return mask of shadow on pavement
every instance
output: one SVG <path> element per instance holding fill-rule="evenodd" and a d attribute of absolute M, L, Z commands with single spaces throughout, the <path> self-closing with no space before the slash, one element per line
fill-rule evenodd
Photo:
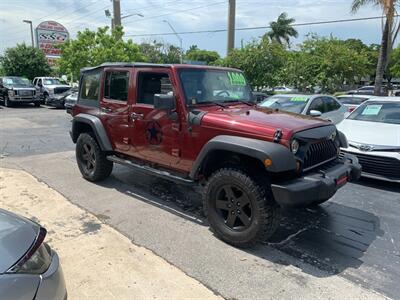
<path fill-rule="evenodd" d="M 342 272 L 349 267 L 357 268 L 363 263 L 361 259 L 376 238 L 383 235 L 379 218 L 372 213 L 333 202 L 328 202 L 322 206 L 311 209 L 282 210 L 282 220 L 279 228 L 270 240 L 253 249 L 245 251 L 259 257 L 285 265 L 292 264 L 300 268 L 305 265 L 309 264 L 325 272 L 314 272 L 312 268 L 304 268 L 303 271 L 318 277 L 334 275 Z M 194 189 L 175 184 L 165 180 L 135 172 L 120 166 L 116 166 L 113 177 L 99 184 L 103 187 L 111 188 L 161 208 L 174 214 L 202 225 L 207 226 L 208 224 L 202 212 L 201 197 L 198 191 Z M 293 258 L 291 262 L 282 260 L 276 261 L 272 258 L 270 246 L 281 251 Z M 300 264 L 299 260 L 305 264 Z"/>
<path fill-rule="evenodd" d="M 380 180 L 376 180 L 371 178 L 361 177 L 359 181 L 354 184 L 356 184 L 366 186 L 373 188 L 380 189 L 388 191 L 400 193 L 400 183 L 396 183 Z"/>

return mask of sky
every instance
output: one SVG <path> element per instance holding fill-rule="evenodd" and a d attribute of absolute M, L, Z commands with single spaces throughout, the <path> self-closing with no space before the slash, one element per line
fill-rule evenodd
<path fill-rule="evenodd" d="M 177 37 L 173 35 L 145 36 L 139 37 L 135 35 L 168 33 L 172 31 L 163 20 L 167 20 L 178 32 L 223 29 L 227 28 L 228 0 L 121 0 L 121 14 L 128 17 L 122 19 L 126 38 L 131 38 L 138 43 L 155 39 L 164 41 L 172 44 L 179 45 Z M 21 21 L 25 19 L 32 20 L 34 27 L 43 21 L 56 21 L 64 25 L 70 33 L 71 38 L 75 37 L 77 32 L 86 28 L 94 30 L 98 27 L 110 25 L 110 19 L 106 17 L 104 12 L 107 8 L 112 12 L 112 0 L 0 0 L 0 56 L 7 47 L 12 47 L 19 43 L 31 44 L 29 25 Z M 266 26 L 283 12 L 296 19 L 296 23 L 327 21 L 341 19 L 372 17 L 380 16 L 381 12 L 377 7 L 369 6 L 362 9 L 355 15 L 350 12 L 352 0 L 237 0 L 236 15 L 236 28 Z M 293 45 L 301 43 L 310 32 L 323 36 L 332 35 L 341 39 L 354 38 L 360 39 L 367 44 L 374 43 L 380 44 L 381 32 L 381 20 L 369 20 L 365 21 L 296 27 L 299 33 L 299 37 L 292 40 Z M 224 56 L 226 52 L 227 36 L 226 32 L 218 33 L 188 34 L 181 35 L 184 50 L 195 44 L 201 49 L 214 50 Z M 263 35 L 267 29 L 255 30 L 237 31 L 235 44 L 236 48 Z M 131 14 L 141 14 L 143 17 L 137 15 L 129 16 Z"/>

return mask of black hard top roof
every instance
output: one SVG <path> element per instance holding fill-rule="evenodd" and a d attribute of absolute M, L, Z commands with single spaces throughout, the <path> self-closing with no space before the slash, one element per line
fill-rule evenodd
<path fill-rule="evenodd" d="M 124 62 L 107 62 L 98 66 L 85 68 L 81 69 L 81 72 L 86 72 L 94 70 L 101 68 L 114 67 L 136 67 L 138 68 L 143 67 L 152 68 L 150 67 L 159 68 L 170 68 L 174 67 L 185 68 L 209 69 L 228 69 L 235 70 L 237 69 L 221 67 L 204 65 L 200 65 L 180 64 L 160 64 L 152 63 L 136 62 L 132 63 Z"/>

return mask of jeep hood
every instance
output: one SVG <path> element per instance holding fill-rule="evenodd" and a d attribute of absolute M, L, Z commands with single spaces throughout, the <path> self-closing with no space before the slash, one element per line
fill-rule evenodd
<path fill-rule="evenodd" d="M 201 125 L 207 127 L 212 127 L 218 129 L 231 130 L 237 132 L 247 133 L 249 135 L 266 137 L 272 138 L 277 129 L 282 130 L 282 140 L 289 140 L 294 133 L 308 129 L 322 126 L 331 125 L 331 123 L 320 119 L 288 112 L 278 111 L 266 108 L 243 106 L 239 107 L 227 108 L 222 109 L 208 108 L 204 109 L 206 112 L 202 120 Z"/>

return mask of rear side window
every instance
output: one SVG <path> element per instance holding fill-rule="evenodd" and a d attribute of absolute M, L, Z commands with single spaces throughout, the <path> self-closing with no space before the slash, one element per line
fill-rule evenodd
<path fill-rule="evenodd" d="M 129 71 L 112 71 L 106 73 L 106 76 L 104 88 L 104 97 L 108 99 L 118 100 L 123 101 L 127 101 L 128 99 L 129 76 Z"/>
<path fill-rule="evenodd" d="M 96 101 L 96 103 L 99 99 L 100 83 L 100 71 L 95 71 L 97 72 L 85 73 L 82 76 L 81 83 L 81 87 L 80 98 L 84 100 Z"/>
<path fill-rule="evenodd" d="M 333 110 L 338 110 L 341 106 L 336 100 L 330 97 L 325 97 L 324 99 L 326 106 L 326 112 L 335 111 Z"/>

